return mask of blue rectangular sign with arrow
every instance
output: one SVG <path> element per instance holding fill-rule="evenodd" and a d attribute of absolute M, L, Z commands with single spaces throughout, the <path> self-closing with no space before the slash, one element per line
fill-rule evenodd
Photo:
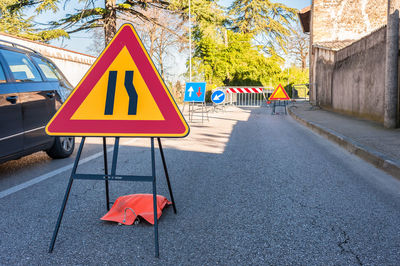
<path fill-rule="evenodd" d="M 184 102 L 203 102 L 205 101 L 206 83 L 207 82 L 188 82 L 190 83 L 186 83 L 185 93 L 184 98 Z"/>

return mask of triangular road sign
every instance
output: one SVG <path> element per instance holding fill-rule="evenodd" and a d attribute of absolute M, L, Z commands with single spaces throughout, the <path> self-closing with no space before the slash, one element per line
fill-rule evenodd
<path fill-rule="evenodd" d="M 133 27 L 129 24 L 124 24 L 118 31 L 114 37 L 48 124 L 45 131 L 50 135 L 71 136 L 129 136 L 152 137 L 185 137 L 189 132 L 189 127 L 149 56 Z"/>
<path fill-rule="evenodd" d="M 290 98 L 280 83 L 279 85 L 274 91 L 269 98 L 269 100 L 290 100 Z"/>

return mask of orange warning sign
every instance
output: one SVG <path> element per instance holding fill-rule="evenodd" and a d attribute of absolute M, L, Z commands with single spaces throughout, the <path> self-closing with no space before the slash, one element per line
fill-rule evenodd
<path fill-rule="evenodd" d="M 290 98 L 280 83 L 279 85 L 274 91 L 269 98 L 269 100 L 290 100 Z"/>
<path fill-rule="evenodd" d="M 125 24 L 119 30 L 108 45 L 46 127 L 47 134 L 51 135 L 74 136 L 124 136 L 157 137 L 185 137 L 189 132 L 189 127 L 149 56 L 133 27 L 129 24 Z"/>

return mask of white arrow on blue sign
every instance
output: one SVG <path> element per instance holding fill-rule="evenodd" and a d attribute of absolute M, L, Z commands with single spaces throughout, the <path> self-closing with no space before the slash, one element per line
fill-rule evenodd
<path fill-rule="evenodd" d="M 187 82 L 186 85 L 184 98 L 184 102 L 203 102 L 205 101 L 206 87 L 206 83 L 204 82 Z"/>
<path fill-rule="evenodd" d="M 224 92 L 220 90 L 216 90 L 216 92 L 215 90 L 211 96 L 211 100 L 216 104 L 218 104 L 223 103 L 226 97 Z"/>

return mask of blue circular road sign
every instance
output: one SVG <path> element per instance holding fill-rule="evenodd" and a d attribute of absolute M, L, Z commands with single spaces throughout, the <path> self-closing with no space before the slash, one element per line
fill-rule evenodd
<path fill-rule="evenodd" d="M 226 97 L 224 92 L 220 90 L 217 90 L 213 92 L 211 96 L 211 100 L 216 104 L 218 104 L 223 103 Z"/>

